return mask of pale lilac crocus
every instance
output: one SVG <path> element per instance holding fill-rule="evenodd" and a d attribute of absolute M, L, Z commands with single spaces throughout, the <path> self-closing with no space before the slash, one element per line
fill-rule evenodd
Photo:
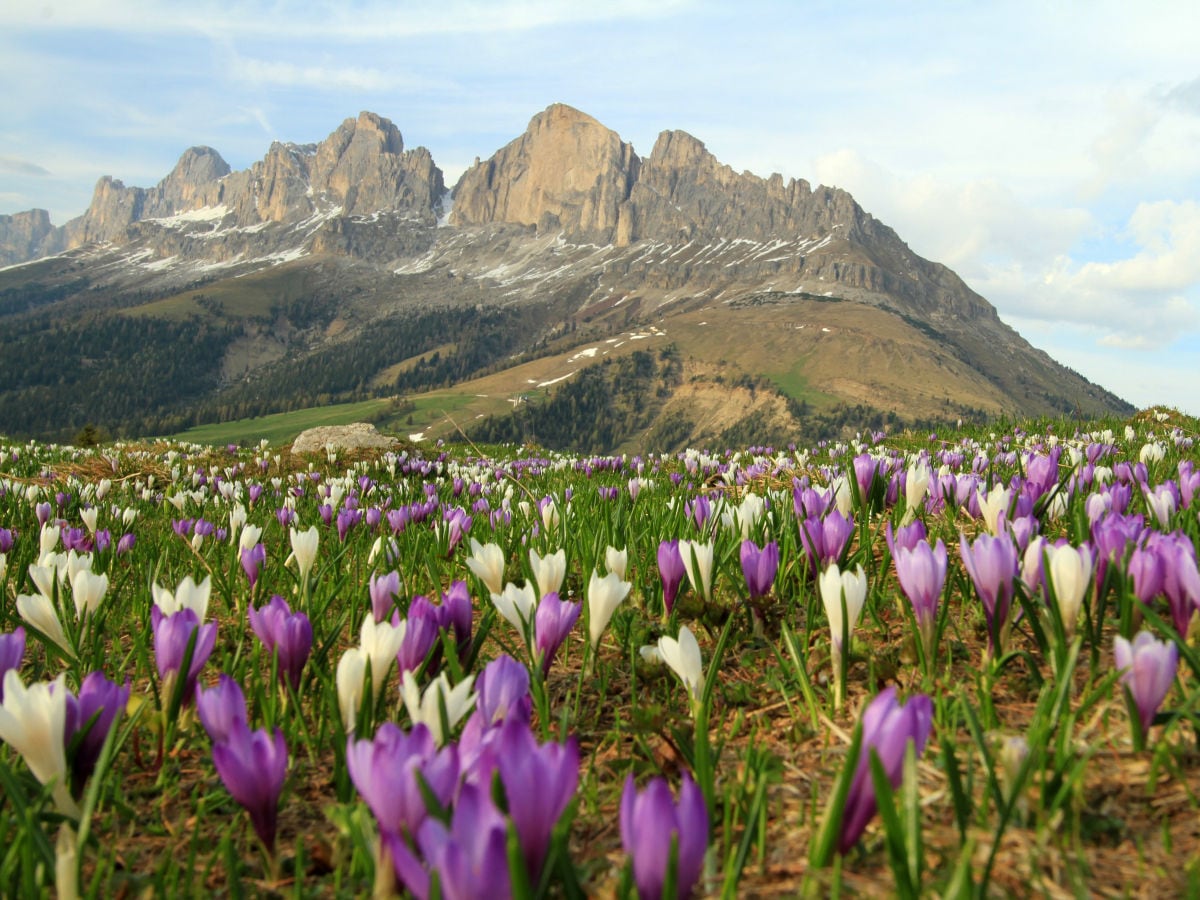
<path fill-rule="evenodd" d="M 672 611 L 677 594 L 686 573 L 679 547 L 679 540 L 662 540 L 659 545 L 657 553 L 657 561 L 663 589 L 663 596 L 665 613 L 669 616 Z"/>
<path fill-rule="evenodd" d="M 240 559 L 241 565 L 248 579 L 251 590 L 255 587 L 263 563 L 266 557 L 266 546 L 257 542 L 253 546 L 240 549 Z"/>
<path fill-rule="evenodd" d="M 381 837 L 391 856 L 396 876 L 418 900 L 427 900 L 432 894 L 431 872 L 437 872 L 438 895 L 447 900 L 473 900 L 482 896 L 494 900 L 506 900 L 512 895 L 507 854 L 507 825 L 504 817 L 492 802 L 486 790 L 470 783 L 464 784 L 455 803 L 448 827 L 438 820 L 430 818 L 423 822 L 416 835 L 417 856 L 406 841 L 386 831 Z"/>
<path fill-rule="evenodd" d="M 394 570 L 381 577 L 373 574 L 369 577 L 368 588 L 372 609 L 372 613 L 376 622 L 380 622 L 386 619 L 391 611 L 396 599 L 400 593 L 400 577 L 398 572 Z"/>
<path fill-rule="evenodd" d="M 894 529 L 890 521 L 885 524 L 885 540 L 889 551 L 894 557 L 899 548 L 912 549 L 927 540 L 927 530 L 923 521 L 915 520 L 907 524 Z"/>
<path fill-rule="evenodd" d="M 682 778 L 677 804 L 664 778 L 654 778 L 641 792 L 637 791 L 632 774 L 627 777 L 620 806 L 619 823 L 622 845 L 632 862 L 634 881 L 640 900 L 661 900 L 671 860 L 673 843 L 676 856 L 676 900 L 688 897 L 701 874 L 708 841 L 709 814 L 701 791 L 685 771 Z"/>
<path fill-rule="evenodd" d="M 451 744 L 439 750 L 428 727 L 418 722 L 408 734 L 392 722 L 384 722 L 371 740 L 348 740 L 346 755 L 347 770 L 354 785 L 374 815 L 381 831 L 398 835 L 414 834 L 429 814 L 421 788 L 422 779 L 442 807 L 449 807 L 458 783 L 460 771 L 457 746 Z"/>
<path fill-rule="evenodd" d="M 251 732 L 247 724 L 237 719 L 226 739 L 213 745 L 213 762 L 223 784 L 234 799 L 247 810 L 257 836 L 269 853 L 274 854 L 279 799 L 286 776 L 288 758 L 287 747 L 281 730 L 276 728 L 272 736 L 264 728 Z"/>
<path fill-rule="evenodd" d="M 535 613 L 534 632 L 534 661 L 540 661 L 543 677 L 548 675 L 554 657 L 578 619 L 582 609 L 582 603 L 562 601 L 557 592 L 551 592 L 542 596 Z"/>
<path fill-rule="evenodd" d="M 984 607 L 987 621 L 989 645 L 989 658 L 996 659 L 1002 654 L 1012 622 L 1010 615 L 1014 593 L 1014 583 L 1018 573 L 1018 560 L 1016 548 L 1007 535 L 1003 534 L 996 536 L 984 534 L 977 537 L 973 544 L 968 543 L 965 533 L 960 539 L 960 554 L 966 570 L 974 585 Z"/>
<path fill-rule="evenodd" d="M 903 591 L 911 604 L 924 647 L 927 662 L 932 660 L 936 635 L 936 621 L 939 601 L 945 582 L 948 564 L 948 556 L 944 543 L 939 539 L 934 547 L 923 541 L 911 549 L 897 548 L 894 560 L 898 580 Z"/>
<path fill-rule="evenodd" d="M 1114 657 L 1116 666 L 1121 672 L 1122 684 L 1137 713 L 1134 742 L 1137 749 L 1141 749 L 1157 711 L 1174 682 L 1178 663 L 1178 649 L 1172 641 L 1159 641 L 1149 631 L 1140 631 L 1131 642 L 1120 636 L 1114 637 Z"/>
<path fill-rule="evenodd" d="M 842 815 L 837 851 L 844 855 L 857 841 L 877 811 L 877 802 L 868 759 L 872 750 L 876 753 L 893 789 L 899 786 L 902 777 L 905 752 L 910 741 L 914 744 L 915 756 L 920 757 L 932 729 L 933 707 L 931 699 L 925 695 L 914 695 L 905 705 L 898 702 L 896 688 L 892 686 L 885 689 L 873 699 L 862 714 L 860 751 Z"/>
<path fill-rule="evenodd" d="M 293 612 L 281 595 L 273 595 L 268 604 L 260 608 L 249 607 L 248 616 L 251 627 L 267 651 L 278 656 L 278 677 L 290 684 L 293 690 L 298 690 L 303 668 L 307 661 L 313 644 L 313 629 L 308 616 L 302 612 Z"/>
<path fill-rule="evenodd" d="M 528 669 L 507 654 L 502 654 L 485 666 L 476 680 L 477 699 L 476 712 L 489 725 L 514 717 L 528 722 L 531 714 L 530 678 Z"/>

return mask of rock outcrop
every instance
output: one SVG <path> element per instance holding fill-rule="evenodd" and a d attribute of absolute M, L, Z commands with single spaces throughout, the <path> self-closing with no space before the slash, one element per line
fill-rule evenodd
<path fill-rule="evenodd" d="M 306 430 L 296 437 L 291 448 L 292 454 L 313 453 L 324 453 L 331 449 L 337 451 L 367 449 L 387 450 L 398 446 L 400 442 L 396 439 L 380 434 L 371 423 L 354 423 L 341 426 L 320 426 Z"/>

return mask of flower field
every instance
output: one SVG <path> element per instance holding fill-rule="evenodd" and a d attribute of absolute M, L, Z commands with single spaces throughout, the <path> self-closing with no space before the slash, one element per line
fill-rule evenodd
<path fill-rule="evenodd" d="M 586 458 L 522 448 L 412 447 L 400 453 L 297 456 L 269 447 L 121 444 L 92 449 L 0 442 L 0 883 L 21 896 L 197 895 L 489 897 L 1177 895 L 1200 892 L 1200 619 L 1200 470 L 1195 419 L 1150 410 L 1127 422 L 1029 422 L 934 434 L 871 435 L 819 446 Z"/>

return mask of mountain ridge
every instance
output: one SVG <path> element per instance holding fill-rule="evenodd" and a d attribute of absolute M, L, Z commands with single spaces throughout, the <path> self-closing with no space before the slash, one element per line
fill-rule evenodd
<path fill-rule="evenodd" d="M 555 103 L 532 118 L 526 131 L 462 173 L 451 193 L 427 148 L 406 149 L 399 128 L 376 113 L 360 112 L 316 144 L 273 143 L 261 161 L 237 172 L 211 147 L 190 147 L 155 188 L 127 187 L 115 178 L 100 178 L 88 211 L 57 229 L 36 210 L 0 218 L 0 261 L 26 258 L 0 273 L 0 312 L 29 327 L 87 304 L 100 314 L 205 321 L 229 332 L 217 374 L 193 404 L 224 396 L 253 397 L 255 382 L 285 385 L 271 366 L 302 366 L 339 347 L 371 346 L 361 379 L 349 374 L 320 394 L 333 399 L 384 390 L 405 357 L 391 358 L 378 338 L 402 319 L 483 308 L 526 310 L 505 321 L 530 333 L 497 338 L 497 345 L 529 354 L 609 335 L 599 355 L 617 352 L 617 335 L 699 318 L 720 320 L 727 335 L 775 347 L 779 362 L 760 361 L 738 378 L 763 378 L 798 403 L 809 388 L 814 398 L 870 403 L 914 420 L 925 414 L 920 397 L 938 397 L 942 412 L 994 415 L 1128 412 L 1129 404 L 1059 365 L 1003 324 L 992 306 L 945 266 L 922 258 L 842 189 L 733 171 L 687 132 L 665 130 L 646 158 L 595 118 Z M 482 342 L 452 369 L 457 379 L 504 364 Z M 888 354 L 904 356 L 907 377 L 928 380 L 933 387 L 915 391 L 887 382 Z M 840 344 L 813 315 L 841 302 L 840 335 L 856 334 L 853 345 Z M 698 355 L 720 351 L 689 325 Z M 836 371 L 838 354 L 856 358 L 857 372 Z M 876 358 L 856 353 L 875 345 Z M 128 308 L 132 295 L 147 301 Z"/>

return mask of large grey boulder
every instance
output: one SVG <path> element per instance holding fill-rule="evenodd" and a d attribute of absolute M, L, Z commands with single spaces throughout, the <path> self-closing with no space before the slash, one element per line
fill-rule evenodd
<path fill-rule="evenodd" d="M 364 449 L 374 449 L 385 450 L 395 448 L 400 443 L 397 439 L 380 434 L 371 423 L 354 423 L 348 425 L 315 427 L 302 432 L 294 441 L 291 450 L 293 454 L 326 452 L 331 448 L 338 451 Z"/>

